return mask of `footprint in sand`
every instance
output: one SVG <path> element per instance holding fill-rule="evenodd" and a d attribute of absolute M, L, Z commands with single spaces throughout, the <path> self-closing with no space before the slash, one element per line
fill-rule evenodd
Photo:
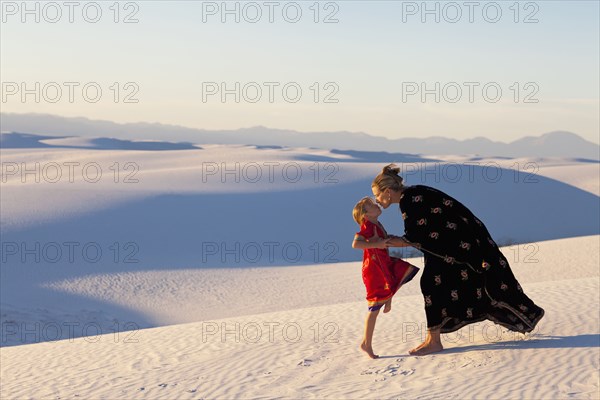
<path fill-rule="evenodd" d="M 301 366 L 309 366 L 311 365 L 313 361 L 310 359 L 303 359 L 296 365 Z"/>
<path fill-rule="evenodd" d="M 378 369 L 372 368 L 361 372 L 361 375 L 374 375 L 381 376 L 376 380 L 385 380 L 384 375 L 392 377 L 398 375 L 402 375 L 407 376 L 412 375 L 415 371 L 415 369 L 402 369 L 399 364 L 391 364 L 384 368 Z"/>

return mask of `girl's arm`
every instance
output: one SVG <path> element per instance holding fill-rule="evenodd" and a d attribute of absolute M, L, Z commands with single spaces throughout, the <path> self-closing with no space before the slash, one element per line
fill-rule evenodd
<path fill-rule="evenodd" d="M 375 248 L 384 249 L 390 246 L 389 239 L 374 238 L 368 242 L 363 236 L 356 234 L 352 243 L 352 247 L 356 249 L 368 249 Z"/>

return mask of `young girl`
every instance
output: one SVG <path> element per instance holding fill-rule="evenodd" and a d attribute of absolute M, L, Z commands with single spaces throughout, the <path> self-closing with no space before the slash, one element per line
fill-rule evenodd
<path fill-rule="evenodd" d="M 360 226 L 360 231 L 356 233 L 352 244 L 353 248 L 363 249 L 363 257 L 362 278 L 367 290 L 368 312 L 365 323 L 364 337 L 360 347 L 364 351 L 373 359 L 378 357 L 372 350 L 372 340 L 375 324 L 380 308 L 384 307 L 383 313 L 390 312 L 392 297 L 403 284 L 410 281 L 420 269 L 399 258 L 390 257 L 387 249 L 390 245 L 390 239 L 382 225 L 378 220 L 381 210 L 377 204 L 369 197 L 365 197 L 358 202 L 353 210 L 353 218 Z"/>

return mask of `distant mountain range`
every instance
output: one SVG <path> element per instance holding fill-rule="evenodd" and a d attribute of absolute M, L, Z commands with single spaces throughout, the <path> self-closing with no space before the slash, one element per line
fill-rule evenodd
<path fill-rule="evenodd" d="M 42 135 L 117 138 L 123 140 L 157 140 L 173 142 L 187 142 L 197 144 L 239 144 L 308 147 L 328 149 L 397 152 L 415 154 L 500 156 L 498 157 L 567 157 L 600 160 L 600 146 L 584 139 L 574 133 L 563 131 L 550 132 L 537 137 L 529 136 L 507 143 L 493 141 L 483 137 L 461 140 L 443 137 L 389 139 L 360 132 L 339 131 L 335 132 L 300 132 L 291 130 L 273 129 L 261 126 L 231 130 L 209 130 L 188 128 L 180 126 L 154 123 L 131 123 L 121 124 L 109 121 L 93 120 L 81 117 L 65 117 L 43 114 L 30 114 L 0 113 L 0 128 L 2 132 L 18 132 Z"/>

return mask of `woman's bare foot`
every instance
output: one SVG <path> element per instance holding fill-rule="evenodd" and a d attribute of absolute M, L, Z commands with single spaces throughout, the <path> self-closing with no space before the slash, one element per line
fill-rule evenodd
<path fill-rule="evenodd" d="M 374 354 L 373 351 L 372 347 L 367 347 L 366 343 L 363 341 L 360 346 L 360 349 L 365 352 L 366 352 L 369 357 L 373 359 L 375 359 L 379 358 L 379 355 Z"/>
<path fill-rule="evenodd" d="M 392 300 L 390 298 L 384 305 L 383 313 L 389 313 L 387 312 L 391 311 Z"/>
<path fill-rule="evenodd" d="M 441 351 L 444 349 L 441 343 L 434 342 L 425 340 L 425 342 L 415 348 L 410 350 L 409 353 L 411 355 L 418 356 L 422 356 Z"/>
<path fill-rule="evenodd" d="M 440 331 L 439 329 L 428 329 L 426 338 L 424 342 L 420 345 L 415 348 L 410 350 L 408 354 L 416 356 L 421 356 L 444 350 L 441 342 Z"/>

